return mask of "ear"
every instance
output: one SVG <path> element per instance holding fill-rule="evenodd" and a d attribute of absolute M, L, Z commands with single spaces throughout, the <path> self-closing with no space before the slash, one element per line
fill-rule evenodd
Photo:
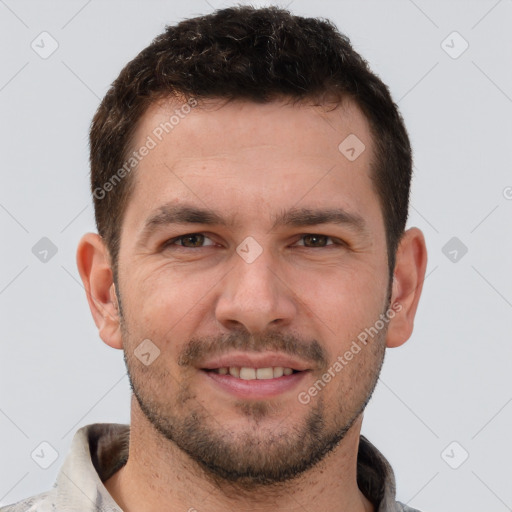
<path fill-rule="evenodd" d="M 386 341 L 387 347 L 398 347 L 407 341 L 412 334 L 415 316 L 421 293 L 425 276 L 427 261 L 427 254 L 425 241 L 422 232 L 417 228 L 411 228 L 405 232 L 398 246 L 393 281 L 391 302 L 390 306 L 396 313 L 389 324 Z"/>
<path fill-rule="evenodd" d="M 111 347 L 121 349 L 122 345 L 119 311 L 108 250 L 103 240 L 97 233 L 87 233 L 81 239 L 79 243 L 76 256 L 78 269 L 85 289 L 87 298 L 92 315 L 102 340 Z"/>

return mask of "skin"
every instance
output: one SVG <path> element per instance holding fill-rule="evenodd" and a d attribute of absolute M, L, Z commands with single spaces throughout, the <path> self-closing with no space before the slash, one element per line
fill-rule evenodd
<path fill-rule="evenodd" d="M 140 163 L 134 175 L 135 186 L 123 219 L 116 290 L 108 251 L 98 234 L 83 235 L 76 257 L 93 317 L 104 343 L 123 351 L 136 397 L 132 397 L 129 462 L 104 484 L 124 511 L 233 510 L 285 511 L 312 510 L 363 512 L 375 509 L 356 486 L 356 461 L 363 411 L 377 380 L 386 347 L 398 347 L 410 337 L 426 269 L 426 249 L 422 233 L 414 227 L 406 231 L 399 246 L 392 284 L 389 280 L 384 220 L 369 174 L 374 149 L 368 123 L 359 109 L 348 100 L 335 110 L 277 102 L 261 105 L 239 101 L 226 104 L 212 100 L 207 106 L 192 110 Z M 240 398 L 218 387 L 200 368 L 204 361 L 223 353 L 279 354 L 286 350 L 308 367 L 297 386 L 266 399 Z M 254 469 L 282 472 L 286 464 L 311 457 L 314 446 L 333 439 L 341 431 L 344 435 L 318 461 L 282 482 L 265 482 L 253 476 L 228 477 L 207 469 L 191 452 L 199 439 L 211 439 L 220 452 L 211 454 L 225 468 L 238 462 Z M 388 290 L 401 311 L 306 405 L 297 400 L 298 392 L 307 391 L 366 328 L 373 326 L 388 306 Z M 202 207 L 234 222 L 228 225 L 184 224 L 161 225 L 149 236 L 143 237 L 145 221 L 163 205 Z M 274 225 L 275 218 L 284 211 L 298 209 L 342 208 L 364 221 L 362 230 L 348 224 Z M 141 147 L 156 126 L 167 120 L 179 104 L 174 99 L 152 105 L 138 127 L 133 148 Z M 352 132 L 367 148 L 351 163 L 337 147 Z M 148 367 L 133 355 L 138 345 L 149 338 L 161 353 Z M 263 251 L 249 264 L 235 249 L 250 235 Z M 320 427 L 308 444 L 307 434 L 315 416 L 323 419 Z M 187 239 L 188 248 L 174 238 L 197 232 L 208 237 Z M 315 344 L 321 350 L 308 359 L 308 350 Z M 193 339 L 200 351 L 187 352 Z"/>

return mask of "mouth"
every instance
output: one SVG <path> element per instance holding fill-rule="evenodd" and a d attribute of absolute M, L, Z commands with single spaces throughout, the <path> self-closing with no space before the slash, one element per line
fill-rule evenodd
<path fill-rule="evenodd" d="M 204 369 L 207 371 L 215 373 L 219 375 L 228 375 L 243 380 L 266 380 L 278 378 L 300 372 L 289 367 L 284 367 L 280 366 L 259 368 L 245 367 L 231 366 L 229 367 L 223 367 L 211 369 Z"/>
<path fill-rule="evenodd" d="M 308 364 L 285 355 L 273 353 L 240 353 L 236 354 L 232 353 L 203 364 L 199 369 L 201 374 L 208 379 L 207 383 L 216 390 L 226 393 L 239 399 L 257 399 L 261 400 L 284 395 L 288 392 L 293 391 L 312 369 Z"/>

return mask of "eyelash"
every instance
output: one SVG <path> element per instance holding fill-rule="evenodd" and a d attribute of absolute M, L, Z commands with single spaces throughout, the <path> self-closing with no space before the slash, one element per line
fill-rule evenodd
<path fill-rule="evenodd" d="M 214 241 L 203 233 L 199 232 L 197 233 L 190 233 L 173 238 L 166 241 L 162 246 L 163 249 L 169 248 L 174 246 L 183 249 L 198 249 L 215 245 L 215 243 L 210 244 L 205 246 L 193 247 L 188 247 L 178 244 L 174 243 L 182 240 L 188 237 L 192 237 L 198 235 L 202 235 L 207 239 L 213 242 Z M 305 233 L 307 234 L 302 234 L 299 240 L 304 241 L 304 238 L 308 236 L 319 237 L 325 237 L 333 243 L 329 243 L 324 246 L 312 247 L 308 247 L 303 244 L 299 246 L 309 249 L 319 249 L 331 246 L 341 245 L 342 246 L 347 246 L 347 244 L 342 240 L 329 236 L 317 233 Z"/>

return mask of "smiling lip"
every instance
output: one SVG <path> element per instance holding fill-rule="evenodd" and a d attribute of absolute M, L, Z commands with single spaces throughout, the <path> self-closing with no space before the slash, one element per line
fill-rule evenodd
<path fill-rule="evenodd" d="M 239 353 L 225 354 L 201 364 L 200 369 L 203 376 L 208 379 L 208 383 L 240 399 L 268 399 L 280 395 L 297 387 L 302 380 L 310 373 L 312 367 L 303 361 L 284 354 L 274 353 Z M 289 374 L 278 372 L 281 376 L 270 378 L 246 380 L 229 373 L 232 368 L 256 369 L 281 368 L 292 369 L 293 373 Z M 218 369 L 228 369 L 228 373 L 219 373 Z"/>
<path fill-rule="evenodd" d="M 237 367 L 260 368 L 277 367 L 290 368 L 297 371 L 304 371 L 312 369 L 312 365 L 298 359 L 284 354 L 268 352 L 258 353 L 252 353 L 235 352 L 226 354 L 200 364 L 199 369 L 206 370 L 212 370 L 225 367 Z"/>
<path fill-rule="evenodd" d="M 300 382 L 311 372 L 308 371 L 302 371 L 283 376 L 276 378 L 261 380 L 257 379 L 251 380 L 244 380 L 228 374 L 223 375 L 210 371 L 202 370 L 201 373 L 208 381 L 216 387 L 240 399 L 252 399 L 257 400 L 268 399 L 279 395 L 298 387 Z"/>

